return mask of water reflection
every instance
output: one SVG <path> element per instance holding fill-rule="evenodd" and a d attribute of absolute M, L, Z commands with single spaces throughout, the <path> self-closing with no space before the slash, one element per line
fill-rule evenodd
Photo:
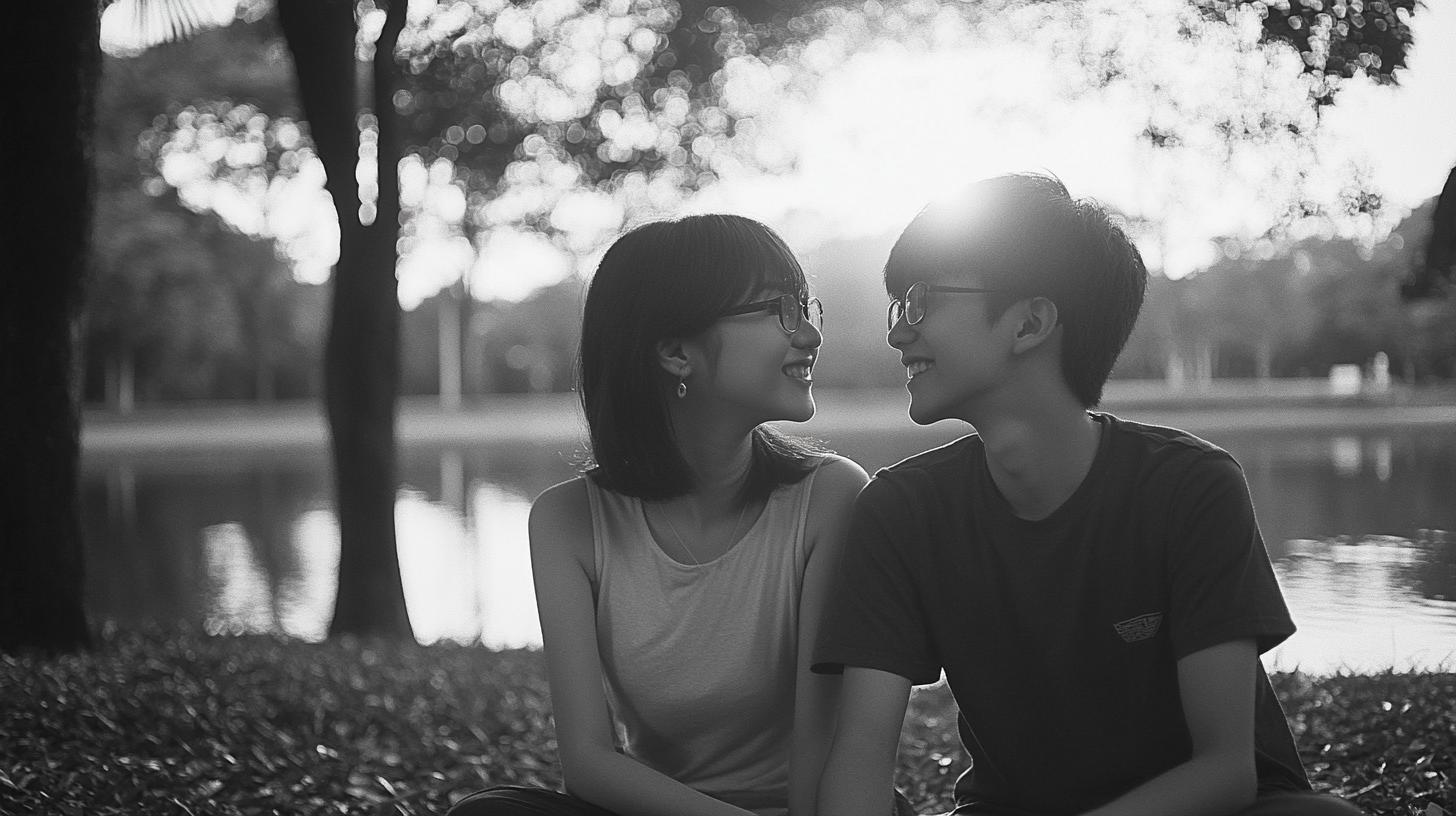
<path fill-rule="evenodd" d="M 333 512 L 321 506 L 305 511 L 294 525 L 292 531 L 293 549 L 299 554 L 294 570 L 280 577 L 278 622 L 281 631 L 304 640 L 318 641 L 326 637 L 336 594 L 340 554 L 338 524 Z"/>
<path fill-rule="evenodd" d="M 1456 549 L 1446 531 L 1456 529 L 1456 506 L 1449 493 L 1456 480 L 1456 431 L 1322 435 L 1231 435 L 1213 440 L 1233 451 L 1243 465 L 1275 566 L 1301 631 L 1265 658 L 1271 668 L 1316 671 L 1456 667 Z M 325 637 L 336 590 L 339 543 L 323 454 L 260 453 L 253 457 L 88 458 L 84 464 L 83 508 L 88 550 L 88 603 L 98 620 L 195 620 L 214 632 L 279 632 L 314 641 Z M 421 642 L 480 640 L 495 648 L 540 644 L 526 534 L 530 497 L 573 474 L 574 447 L 506 446 L 407 450 L 396 505 L 401 572 L 412 624 Z M 935 427 L 896 434 L 842 434 L 827 442 L 872 470 L 959 434 L 954 427 Z"/>
<path fill-rule="evenodd" d="M 204 624 L 208 632 L 236 634 L 277 630 L 279 620 L 268 578 L 255 555 L 253 545 L 239 523 L 224 523 L 207 527 L 201 532 L 206 575 Z"/>
<path fill-rule="evenodd" d="M 1456 604 L 1448 602 L 1444 584 L 1429 578 L 1456 573 L 1456 557 L 1440 539 L 1424 538 L 1415 541 L 1389 536 L 1377 536 L 1356 540 L 1300 540 L 1285 542 L 1285 554 L 1274 563 L 1280 582 L 1296 615 L 1299 633 L 1266 656 L 1266 664 L 1277 669 L 1318 666 L 1323 670 L 1373 671 L 1386 668 L 1456 668 Z"/>

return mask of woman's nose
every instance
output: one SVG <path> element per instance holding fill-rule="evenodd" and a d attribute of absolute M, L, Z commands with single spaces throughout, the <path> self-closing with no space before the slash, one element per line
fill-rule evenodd
<path fill-rule="evenodd" d="M 822 344 L 823 338 L 822 330 L 809 320 L 803 319 L 799 326 L 791 335 L 791 343 L 797 348 L 817 348 Z"/>

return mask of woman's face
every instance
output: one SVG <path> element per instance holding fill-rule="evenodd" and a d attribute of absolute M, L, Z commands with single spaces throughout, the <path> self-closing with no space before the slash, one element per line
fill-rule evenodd
<path fill-rule="evenodd" d="M 744 423 L 748 428 L 773 420 L 804 421 L 813 416 L 812 373 L 823 337 L 819 329 L 806 319 L 801 319 L 795 333 L 785 333 L 776 312 L 767 310 L 723 317 L 689 345 L 694 369 L 687 379 L 689 392 L 707 411 L 724 414 L 723 419 Z M 758 291 L 744 302 L 768 300 L 785 293 L 780 287 Z"/>

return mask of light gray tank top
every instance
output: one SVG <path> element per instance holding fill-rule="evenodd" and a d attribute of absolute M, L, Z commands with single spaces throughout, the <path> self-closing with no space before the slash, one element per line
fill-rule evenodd
<path fill-rule="evenodd" d="M 607 694 L 624 753 L 682 783 L 734 805 L 768 816 L 785 815 L 794 700 L 799 598 L 809 547 L 803 532 L 815 471 L 798 483 L 776 489 L 756 523 L 725 555 L 703 565 L 684 565 L 669 558 L 651 538 L 641 500 L 602 490 L 587 478 L 593 525 L 597 582 L 596 625 Z"/>

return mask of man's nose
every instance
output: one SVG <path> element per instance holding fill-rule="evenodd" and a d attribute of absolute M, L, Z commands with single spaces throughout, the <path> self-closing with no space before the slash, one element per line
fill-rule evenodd
<path fill-rule="evenodd" d="M 918 335 L 917 331 L 902 314 L 890 328 L 887 334 L 887 342 L 891 347 L 899 348 L 913 341 Z"/>

